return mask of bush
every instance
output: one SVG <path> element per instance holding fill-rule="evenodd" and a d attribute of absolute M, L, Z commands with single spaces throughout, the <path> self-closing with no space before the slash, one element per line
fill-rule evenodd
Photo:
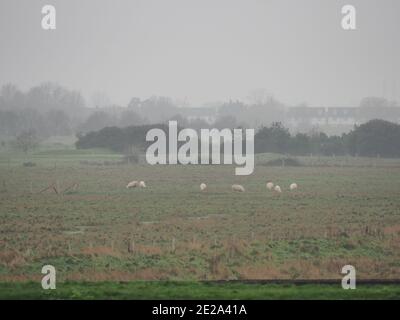
<path fill-rule="evenodd" d="M 302 166 L 302 164 L 298 159 L 294 158 L 289 158 L 279 158 L 271 160 L 268 161 L 261 165 L 270 166 L 288 166 L 295 167 Z"/>
<path fill-rule="evenodd" d="M 135 153 L 136 154 L 126 155 L 123 157 L 123 161 L 126 163 L 138 163 L 139 161 L 139 155 Z"/>
<path fill-rule="evenodd" d="M 25 167 L 32 167 L 36 166 L 36 163 L 32 162 L 24 162 L 23 165 Z"/>
<path fill-rule="evenodd" d="M 375 119 L 356 127 L 352 132 L 345 136 L 349 150 L 352 155 L 368 156 L 373 157 L 377 156 L 388 157 L 400 157 L 400 125 L 386 121 Z"/>

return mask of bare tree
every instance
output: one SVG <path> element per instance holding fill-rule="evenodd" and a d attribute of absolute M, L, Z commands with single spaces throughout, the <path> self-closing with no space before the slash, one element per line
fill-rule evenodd
<path fill-rule="evenodd" d="M 32 150 L 37 147 L 38 141 L 38 140 L 34 131 L 32 130 L 28 130 L 30 131 L 24 131 L 19 134 L 16 138 L 15 142 L 15 147 L 21 150 L 25 153 L 27 153 L 31 150 Z"/>

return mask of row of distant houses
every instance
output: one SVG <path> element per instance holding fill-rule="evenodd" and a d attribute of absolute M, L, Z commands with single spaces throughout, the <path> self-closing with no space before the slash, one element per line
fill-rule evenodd
<path fill-rule="evenodd" d="M 181 108 L 180 111 L 183 116 L 190 121 L 198 119 L 200 119 L 208 123 L 209 124 L 211 124 L 217 119 L 218 115 L 218 108 L 216 107 L 190 107 L 186 108 Z"/>
<path fill-rule="evenodd" d="M 377 108 L 369 107 L 292 107 L 287 110 L 285 118 L 288 123 L 295 125 L 304 121 L 309 121 L 314 124 L 358 124 L 373 119 L 382 119 L 396 122 L 400 122 L 400 107 L 381 107 Z"/>
<path fill-rule="evenodd" d="M 400 107 L 294 107 L 292 108 L 288 108 L 285 115 L 285 125 L 289 127 L 292 131 L 306 131 L 312 128 L 317 128 L 329 134 L 338 134 L 350 131 L 356 125 L 361 124 L 373 119 L 380 119 L 398 123 L 400 123 Z"/>
<path fill-rule="evenodd" d="M 283 110 L 283 123 L 293 131 L 303 131 L 312 128 L 320 128 L 332 133 L 348 131 L 355 126 L 373 119 L 381 119 L 393 122 L 400 123 L 400 107 L 304 107 L 289 107 Z M 208 107 L 201 107 L 199 108 L 185 108 L 184 114 L 189 120 L 196 119 L 201 119 L 211 124 L 218 118 L 218 108 Z"/>

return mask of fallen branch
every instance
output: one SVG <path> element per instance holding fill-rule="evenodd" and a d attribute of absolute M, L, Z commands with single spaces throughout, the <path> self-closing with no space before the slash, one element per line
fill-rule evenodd
<path fill-rule="evenodd" d="M 52 184 L 38 192 L 37 194 L 40 194 L 50 189 L 53 189 L 56 194 L 59 194 L 58 190 L 55 183 L 52 183 Z"/>
<path fill-rule="evenodd" d="M 77 183 L 73 183 L 73 184 L 62 191 L 62 193 L 64 193 L 72 189 L 74 192 L 79 186 L 79 184 Z"/>

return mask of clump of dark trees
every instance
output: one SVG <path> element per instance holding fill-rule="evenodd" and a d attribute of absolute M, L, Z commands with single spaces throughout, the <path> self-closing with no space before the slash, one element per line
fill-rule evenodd
<path fill-rule="evenodd" d="M 327 156 L 340 155 L 366 156 L 373 157 L 400 157 L 400 125 L 382 120 L 372 120 L 368 122 L 354 127 L 353 130 L 340 136 L 329 136 L 322 132 L 314 132 L 309 134 L 299 133 L 293 135 L 280 123 L 274 123 L 269 127 L 264 126 L 258 129 L 255 136 L 255 153 L 268 153 L 266 152 L 296 155 L 323 155 Z M 143 151 L 152 142 L 146 142 L 145 138 L 148 131 L 152 128 L 159 128 L 168 131 L 168 128 L 166 124 L 158 125 L 131 126 L 123 128 L 115 127 L 108 127 L 82 135 L 78 135 L 77 148 L 107 148 L 117 152 L 124 152 L 133 146 Z"/>
<path fill-rule="evenodd" d="M 146 142 L 146 133 L 153 128 L 159 128 L 168 133 L 168 126 L 164 124 L 152 125 L 130 126 L 122 128 L 118 127 L 106 127 L 100 130 L 91 132 L 84 134 L 77 134 L 78 139 L 75 146 L 79 149 L 100 148 L 105 148 L 116 152 L 131 153 L 133 148 L 142 151 L 152 142 Z"/>
<path fill-rule="evenodd" d="M 264 127 L 258 130 L 255 139 L 255 149 L 257 153 L 269 152 L 284 153 L 295 155 L 303 155 L 316 154 L 328 156 L 339 155 L 367 156 L 372 157 L 378 156 L 387 157 L 400 157 L 400 125 L 388 121 L 375 119 L 355 127 L 349 133 L 345 133 L 340 136 L 329 136 L 322 132 L 316 132 L 309 134 L 299 133 L 295 135 L 291 135 L 288 130 L 279 123 L 275 123 L 269 127 Z"/>

